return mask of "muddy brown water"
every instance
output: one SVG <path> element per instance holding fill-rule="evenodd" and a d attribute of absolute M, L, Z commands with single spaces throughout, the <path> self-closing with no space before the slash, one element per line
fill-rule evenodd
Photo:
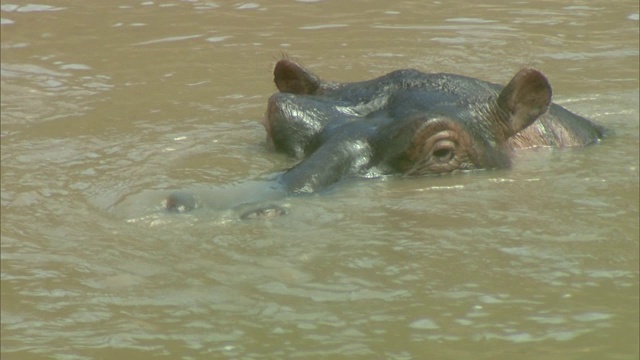
<path fill-rule="evenodd" d="M 322 359 L 638 359 L 639 325 L 639 122 L 638 1 L 430 1 L 426 2 L 358 1 L 101 1 L 39 0 L 35 3 L 2 0 L 1 256 L 1 350 L 3 359 L 153 359 Z M 158 211 L 158 195 L 176 189 L 209 187 L 230 199 L 244 191 L 242 185 L 291 166 L 295 162 L 269 149 L 260 121 L 273 87 L 271 69 L 284 52 L 329 80 L 360 81 L 406 66 L 432 72 L 452 72 L 504 83 L 523 66 L 539 67 L 549 76 L 557 102 L 613 130 L 600 145 L 572 151 L 542 150 L 518 152 L 512 169 L 422 178 L 388 178 L 345 182 L 324 195 L 280 200 L 288 215 L 268 221 L 238 221 L 234 211 L 213 208 L 181 216 Z"/>

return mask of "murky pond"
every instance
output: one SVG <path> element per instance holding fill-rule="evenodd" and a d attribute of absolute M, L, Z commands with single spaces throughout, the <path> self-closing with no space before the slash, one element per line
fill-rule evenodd
<path fill-rule="evenodd" d="M 1 347 L 3 359 L 107 359 L 126 358 L 215 359 L 341 358 L 386 359 L 637 359 L 639 332 L 639 19 L 637 1 L 427 1 L 423 2 L 361 1 L 103 1 L 39 0 L 35 3 L 2 0 L 1 126 Z M 177 189 L 209 187 L 231 199 L 244 190 L 240 184 L 262 179 L 295 163 L 268 147 L 261 121 L 272 86 L 272 65 L 285 53 L 331 81 L 365 80 L 399 68 L 458 73 L 505 84 L 524 65 L 543 69 L 552 83 L 555 101 L 613 131 L 600 145 L 582 149 L 518 151 L 513 168 L 436 177 L 371 179 L 345 182 L 326 194 L 280 200 L 288 215 L 265 221 L 240 221 L 234 210 L 210 209 L 182 215 L 160 212 L 157 195 Z"/>

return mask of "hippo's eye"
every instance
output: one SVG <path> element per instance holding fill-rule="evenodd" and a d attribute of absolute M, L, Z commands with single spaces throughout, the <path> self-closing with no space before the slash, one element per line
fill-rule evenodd
<path fill-rule="evenodd" d="M 455 142 L 448 140 L 441 140 L 435 144 L 432 150 L 432 155 L 437 161 L 442 162 L 448 162 L 454 157 L 455 151 Z"/>
<path fill-rule="evenodd" d="M 436 157 L 440 159 L 446 158 L 450 158 L 452 154 L 452 150 L 450 149 L 439 149 L 435 151 L 434 150 L 433 155 Z"/>

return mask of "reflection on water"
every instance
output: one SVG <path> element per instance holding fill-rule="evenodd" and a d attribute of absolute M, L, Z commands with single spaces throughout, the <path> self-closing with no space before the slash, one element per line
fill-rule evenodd
<path fill-rule="evenodd" d="M 425 357 L 457 359 L 492 358 L 629 358 L 638 356 L 638 146 L 638 2 L 491 2 L 472 7 L 460 2 L 377 2 L 281 1 L 238 3 L 187 1 L 91 2 L 60 1 L 35 4 L 1 4 L 2 191 L 1 314 L 3 358 L 148 358 L 164 355 L 171 358 L 369 358 L 420 359 Z M 332 81 L 364 80 L 401 67 L 466 74 L 501 83 L 519 68 L 532 65 L 545 70 L 554 87 L 555 101 L 613 130 L 601 145 L 575 151 L 518 151 L 513 169 L 424 178 L 390 178 L 347 181 L 326 194 L 276 200 L 289 214 L 265 221 L 238 221 L 239 209 L 222 206 L 179 215 L 161 212 L 161 198 L 174 189 L 210 189 L 215 204 L 236 204 L 238 193 L 247 196 L 252 184 L 293 165 L 294 161 L 271 151 L 259 122 L 273 88 L 271 67 L 284 51 Z"/>

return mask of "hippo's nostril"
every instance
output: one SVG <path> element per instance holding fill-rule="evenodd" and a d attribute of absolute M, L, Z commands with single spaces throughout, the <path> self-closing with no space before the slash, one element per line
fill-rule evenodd
<path fill-rule="evenodd" d="M 197 200 L 194 194 L 184 192 L 174 192 L 168 196 L 165 200 L 163 205 L 168 211 L 182 213 L 193 210 L 197 207 Z"/>

